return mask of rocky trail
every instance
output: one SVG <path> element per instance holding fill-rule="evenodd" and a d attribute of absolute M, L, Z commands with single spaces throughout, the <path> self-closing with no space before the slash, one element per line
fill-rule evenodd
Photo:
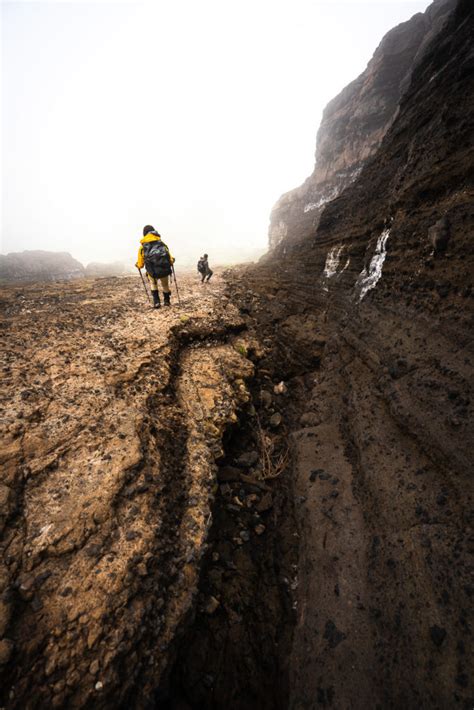
<path fill-rule="evenodd" d="M 2 704 L 12 708 L 65 707 L 154 707 L 155 697 L 175 706 L 187 699 L 216 697 L 217 706 L 232 699 L 234 707 L 247 707 L 254 698 L 261 707 L 284 707 L 285 680 L 278 677 L 278 642 L 288 642 L 288 629 L 277 627 L 291 611 L 291 576 L 295 567 L 294 551 L 288 550 L 288 566 L 264 540 L 283 533 L 278 527 L 280 517 L 292 519 L 287 503 L 274 500 L 271 479 L 283 457 L 279 449 L 280 414 L 275 419 L 271 390 L 265 391 L 261 417 L 252 403 L 248 382 L 255 389 L 255 364 L 263 355 L 218 277 L 205 286 L 189 276 L 181 281 L 182 305 L 155 311 L 147 306 L 139 278 L 111 279 L 2 290 L 2 329 L 9 342 L 1 357 L 6 388 L 3 393 L 2 514 L 1 622 Z M 241 416 L 245 420 L 236 443 L 231 434 Z M 263 448 L 267 457 L 264 471 L 260 463 Z M 243 676 L 248 694 L 240 692 Z M 186 682 L 176 680 L 185 670 Z M 261 685 L 264 667 L 267 684 Z"/>

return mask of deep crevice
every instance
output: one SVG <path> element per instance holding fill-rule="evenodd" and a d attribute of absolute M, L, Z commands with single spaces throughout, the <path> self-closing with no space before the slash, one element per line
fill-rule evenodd
<path fill-rule="evenodd" d="M 220 461 L 217 477 L 219 486 L 213 508 L 213 523 L 209 534 L 208 549 L 202 564 L 197 602 L 188 626 L 176 644 L 176 657 L 156 695 L 156 707 L 176 710 L 232 707 L 237 710 L 251 707 L 274 709 L 289 707 L 289 656 L 294 620 L 291 586 L 297 566 L 297 549 L 289 468 L 277 479 L 269 481 L 252 480 L 252 467 L 242 465 L 257 449 L 255 418 L 256 414 L 265 421 L 269 415 L 261 404 L 260 392 L 269 382 L 268 376 L 257 376 L 251 385 L 253 403 L 241 414 L 239 423 L 228 430 L 225 437 L 225 457 Z"/>

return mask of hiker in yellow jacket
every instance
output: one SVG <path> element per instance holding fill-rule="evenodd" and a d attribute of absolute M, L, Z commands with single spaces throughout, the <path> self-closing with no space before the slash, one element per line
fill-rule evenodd
<path fill-rule="evenodd" d="M 153 308 L 161 308 L 161 303 L 158 288 L 158 279 L 162 283 L 164 303 L 165 306 L 170 306 L 171 293 L 170 282 L 170 276 L 172 272 L 172 265 L 175 260 L 171 254 L 166 244 L 162 242 L 160 234 L 150 225 L 143 227 L 143 237 L 140 241 L 141 245 L 138 252 L 138 256 L 136 267 L 140 269 L 145 266 L 150 286 L 153 299 Z"/>

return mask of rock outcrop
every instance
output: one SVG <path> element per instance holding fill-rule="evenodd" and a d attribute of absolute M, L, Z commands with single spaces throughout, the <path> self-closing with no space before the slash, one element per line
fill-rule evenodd
<path fill-rule="evenodd" d="M 0 255 L 0 282 L 14 282 L 51 281 L 75 279 L 83 277 L 85 273 L 84 267 L 67 252 L 53 252 L 38 250 L 27 250 L 22 252 Z"/>
<path fill-rule="evenodd" d="M 328 104 L 324 111 L 322 121 L 318 132 L 314 171 L 303 185 L 283 195 L 273 208 L 269 231 L 269 249 L 274 250 L 280 245 L 283 250 L 286 243 L 285 237 L 294 241 L 316 230 L 320 216 L 326 204 L 337 197 L 346 187 L 356 180 L 363 167 L 379 148 L 382 140 L 397 114 L 401 98 L 410 81 L 411 73 L 421 58 L 430 41 L 441 29 L 456 0 L 437 0 L 423 13 L 419 13 L 390 31 L 381 42 L 365 71 Z"/>
<path fill-rule="evenodd" d="M 155 689 L 172 656 L 175 638 L 194 605 L 201 563 L 212 518 L 211 507 L 215 492 L 215 460 L 222 456 L 222 434 L 236 419 L 236 410 L 249 400 L 245 381 L 252 375 L 253 365 L 231 341 L 243 326 L 242 319 L 224 297 L 218 305 L 212 284 L 198 302 L 190 284 L 184 279 L 182 308 L 156 312 L 144 307 L 141 281 L 126 279 L 92 282 L 2 290 L 2 331 L 9 341 L 1 356 L 5 383 L 2 405 L 1 507 L 0 626 L 1 705 L 11 708 L 149 707 Z"/>
<path fill-rule="evenodd" d="M 265 365 L 274 380 L 286 379 L 291 396 L 286 417 L 293 441 L 295 502 L 299 520 L 300 552 L 296 598 L 298 615 L 290 662 L 290 707 L 469 708 L 474 695 L 471 645 L 472 599 L 468 545 L 472 522 L 473 372 L 472 327 L 473 323 L 474 137 L 474 7 L 468 0 L 459 1 L 431 42 L 423 43 L 425 20 L 418 15 L 420 50 L 410 49 L 413 66 L 405 66 L 393 86 L 394 115 L 389 111 L 373 126 L 374 143 L 366 143 L 372 156 L 355 180 L 323 209 L 318 225 L 292 216 L 284 218 L 288 232 L 266 262 L 241 274 L 231 287 L 260 337 L 273 347 Z M 329 144 L 325 127 L 320 134 L 325 154 L 334 158 L 339 170 L 354 166 L 361 152 L 357 137 Z M 287 198 L 287 216 L 302 208 L 309 196 L 303 191 Z M 354 86 L 333 103 L 325 121 L 353 94 Z M 409 74 L 398 109 L 400 80 Z M 394 62 L 398 66 L 396 53 L 381 63 Z M 285 249 L 285 260 L 278 257 L 278 249 Z"/>

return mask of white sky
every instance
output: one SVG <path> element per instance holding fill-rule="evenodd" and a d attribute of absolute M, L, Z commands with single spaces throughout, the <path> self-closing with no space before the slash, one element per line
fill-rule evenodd
<path fill-rule="evenodd" d="M 2 32 L 2 169 L 1 252 L 41 249 L 68 251 L 81 261 L 134 260 L 143 224 L 154 224 L 180 261 L 195 261 L 202 252 L 222 254 L 225 249 L 266 247 L 270 209 L 282 193 L 300 184 L 313 170 L 316 132 L 324 105 L 363 70 L 385 32 L 428 6 L 428 0 L 350 0 L 161 0 L 138 2 L 89 1 L 23 2 L 19 0 L 1 4 Z"/>

